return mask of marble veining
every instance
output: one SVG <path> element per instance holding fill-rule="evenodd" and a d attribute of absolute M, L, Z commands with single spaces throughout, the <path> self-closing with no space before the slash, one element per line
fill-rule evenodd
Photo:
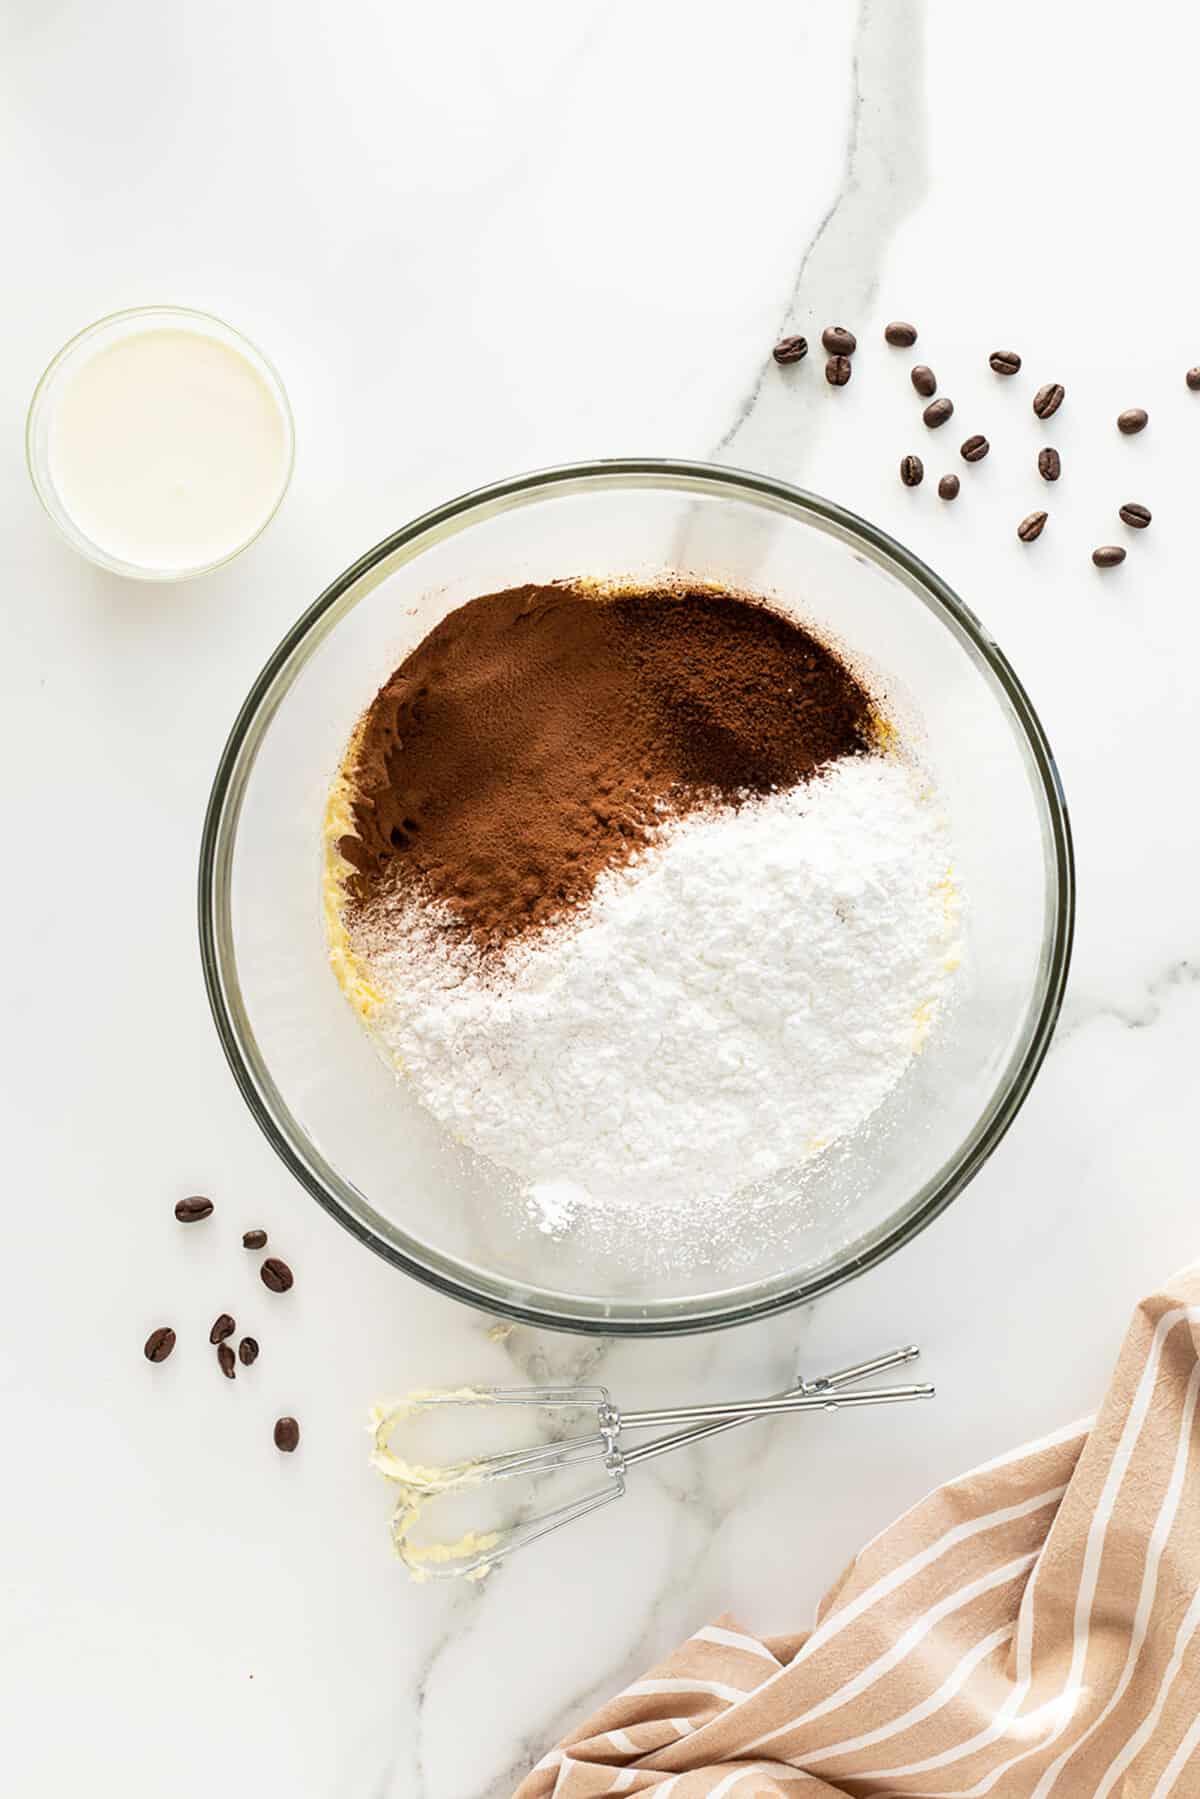
<path fill-rule="evenodd" d="M 925 0 L 860 0 L 852 45 L 843 163 L 837 188 L 801 250 L 792 287 L 775 334 L 777 339 L 818 319 L 829 322 L 860 318 L 872 310 L 890 239 L 906 215 L 919 206 L 927 181 L 924 100 Z M 796 439 L 795 393 L 768 378 L 776 371 L 768 355 L 735 415 L 712 450 L 712 457 L 754 468 L 769 467 L 783 436 L 790 445 Z M 818 331 L 810 337 L 811 376 L 825 362 Z M 814 381 L 802 390 L 813 412 Z"/>
<path fill-rule="evenodd" d="M 1092 1004 L 1065 1002 L 1056 1035 L 1056 1043 L 1059 1047 L 1074 1035 L 1099 1021 L 1109 1021 L 1130 1030 L 1145 1030 L 1159 1022 L 1165 1007 L 1183 992 L 1200 985 L 1200 963 L 1192 959 L 1181 959 L 1172 962 L 1143 983 L 1129 1003 Z"/>

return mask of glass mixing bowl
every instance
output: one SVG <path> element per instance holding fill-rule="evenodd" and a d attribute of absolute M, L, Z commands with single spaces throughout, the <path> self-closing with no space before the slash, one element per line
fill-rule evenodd
<path fill-rule="evenodd" d="M 814 1297 L 888 1256 L 947 1207 L 997 1145 L 1028 1091 L 1051 1037 L 1067 974 L 1073 918 L 1073 865 L 1064 796 L 1044 733 L 1018 680 L 982 625 L 936 575 L 878 529 L 827 501 L 765 477 L 703 464 L 621 459 L 516 477 L 451 501 L 397 531 L 348 568 L 300 618 L 259 675 L 236 721 L 216 774 L 201 847 L 199 902 L 203 964 L 215 1021 L 234 1075 L 259 1125 L 301 1184 L 358 1238 L 414 1277 L 491 1312 L 555 1328 L 618 1334 L 668 1334 L 730 1326 Z M 967 954 L 955 1005 L 884 1106 L 849 1141 L 784 1177 L 717 1241 L 670 1243 L 648 1205 L 644 1231 L 602 1235 L 584 1226 L 552 1239 L 533 1223 L 510 1176 L 455 1144 L 381 1059 L 329 970 L 320 903 L 322 816 L 328 787 L 358 716 L 385 678 L 446 612 L 478 593 L 576 575 L 653 577 L 669 569 L 764 595 L 814 627 L 875 677 L 891 712 L 940 784 L 953 831 L 956 876 L 967 899 Z"/>

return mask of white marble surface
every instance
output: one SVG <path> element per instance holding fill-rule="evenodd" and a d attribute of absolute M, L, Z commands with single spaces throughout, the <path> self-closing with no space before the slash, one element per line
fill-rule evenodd
<path fill-rule="evenodd" d="M 862 5 L 387 7 L 374 0 L 128 0 L 119 8 L 18 0 L 0 78 L 8 268 L 2 382 L 3 730 L 9 776 L 3 1256 L 0 1709 L 4 1791 L 29 1799 L 288 1794 L 293 1799 L 499 1799 L 560 1728 L 700 1622 L 729 1606 L 760 1629 L 795 1627 L 861 1541 L 938 1479 L 1091 1406 L 1137 1295 L 1200 1250 L 1193 1151 L 1200 999 L 1195 891 L 1196 469 L 1200 408 L 1182 373 L 1200 359 L 1196 235 L 1188 205 L 1200 20 L 1186 9 L 1148 0 L 1131 26 L 1114 10 L 864 0 Z M 1081 899 L 1075 964 L 1063 1026 L 1026 1110 L 974 1187 L 915 1246 L 811 1312 L 715 1339 L 616 1348 L 518 1331 L 498 1346 L 488 1324 L 377 1263 L 304 1197 L 259 1137 L 231 1083 L 209 1024 L 195 950 L 193 883 L 199 825 L 213 763 L 248 681 L 295 613 L 362 548 L 428 504 L 489 478 L 562 459 L 625 452 L 716 456 L 798 480 L 871 515 L 936 565 L 988 621 L 1026 679 L 1061 761 L 1077 834 Z M 753 1388 L 917 1335 L 941 1396 L 922 1410 L 764 1427 L 645 1472 L 623 1504 L 472 1591 L 413 1590 L 388 1558 L 384 1493 L 364 1466 L 363 1405 L 398 1382 L 599 1369 L 626 1400 Z M 72 330 L 106 310 L 165 298 L 226 314 L 276 357 L 295 402 L 300 452 L 292 494 L 264 540 L 235 568 L 173 591 L 125 585 L 77 562 L 38 512 L 20 460 L 23 410 L 42 364 Z M 200 1352 L 148 1369 L 139 1344 L 163 1315 L 194 1339 L 223 1305 L 263 1339 L 261 1363 L 231 1391 Z M 765 358 L 776 334 L 840 319 L 860 332 L 853 384 L 832 394 L 815 359 L 784 377 Z M 882 323 L 909 316 L 959 411 L 949 431 L 927 437 Z M 1031 389 L 1060 378 L 1071 396 L 1052 430 L 1068 472 L 1051 492 L 1035 478 Z M 236 1239 L 260 1221 L 299 1272 L 287 1305 L 266 1300 Z M 1155 526 L 1109 577 L 1087 559 L 1127 497 L 1152 506 Z M 995 446 L 950 508 L 932 482 L 974 428 Z M 219 1201 L 215 1223 L 182 1239 L 170 1202 L 197 1189 Z M 268 1431 L 280 1409 L 303 1417 L 302 1452 L 278 1458 Z M 1032 550 L 1015 542 L 1016 520 L 1046 500 L 1053 522 Z M 1019 383 L 994 380 L 985 353 L 1011 344 L 1027 358 Z M 1152 411 L 1144 437 L 1119 439 L 1113 416 L 1135 402 Z M 895 463 L 910 448 L 927 458 L 926 486 L 903 491 Z"/>

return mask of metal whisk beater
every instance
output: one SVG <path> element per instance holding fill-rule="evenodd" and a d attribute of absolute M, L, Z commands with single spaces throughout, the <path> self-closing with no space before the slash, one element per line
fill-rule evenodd
<path fill-rule="evenodd" d="M 723 1402 L 621 1412 L 603 1385 L 487 1388 L 423 1395 L 395 1418 L 438 1410 L 490 1409 L 500 1404 L 536 1409 L 552 1414 L 582 1410 L 594 1411 L 596 1429 L 585 1436 L 569 1437 L 433 1468 L 408 1465 L 387 1448 L 376 1455 L 376 1465 L 402 1489 L 392 1529 L 398 1554 L 418 1578 L 481 1578 L 514 1551 L 624 1495 L 628 1471 L 639 1464 L 762 1417 L 904 1402 L 932 1397 L 935 1389 L 928 1383 L 847 1391 L 877 1374 L 917 1359 L 919 1348 L 909 1345 L 797 1385 L 778 1395 L 744 1402 Z M 523 1475 L 531 1479 L 591 1460 L 603 1467 L 604 1482 L 579 1497 L 495 1531 L 472 1531 L 456 1542 L 424 1546 L 413 1541 L 411 1533 L 423 1509 L 435 1498 Z M 623 1432 L 663 1425 L 687 1426 L 632 1448 L 623 1445 Z M 385 1418 L 380 1436 L 389 1437 L 391 1425 Z"/>

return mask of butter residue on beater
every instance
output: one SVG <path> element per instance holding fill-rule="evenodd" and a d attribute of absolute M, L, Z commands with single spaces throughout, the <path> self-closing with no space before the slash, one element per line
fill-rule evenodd
<path fill-rule="evenodd" d="M 419 1499 L 412 1497 L 410 1489 L 403 1489 L 391 1521 L 392 1542 L 398 1557 L 415 1583 L 424 1583 L 432 1577 L 435 1569 L 445 1570 L 450 1563 L 461 1562 L 468 1564 L 453 1571 L 452 1577 L 474 1582 L 485 1580 L 495 1564 L 481 1558 L 499 1543 L 503 1533 L 469 1530 L 455 1540 L 416 1543 L 411 1534 L 431 1494 Z"/>
<path fill-rule="evenodd" d="M 467 1386 L 453 1389 L 416 1389 L 396 1400 L 380 1402 L 369 1410 L 367 1428 L 375 1443 L 369 1462 L 386 1478 L 399 1484 L 432 1494 L 471 1483 L 479 1475 L 471 1473 L 479 1464 L 469 1458 L 435 1468 L 411 1463 L 396 1453 L 391 1444 L 392 1433 L 399 1424 L 409 1421 L 438 1404 L 457 1401 L 473 1404 L 494 1404 L 494 1396 L 486 1390 Z"/>
<path fill-rule="evenodd" d="M 408 1461 L 394 1450 L 391 1439 L 394 1428 L 430 1409 L 433 1404 L 457 1401 L 487 1404 L 494 1398 L 486 1389 L 463 1387 L 454 1389 L 416 1389 L 396 1400 L 381 1402 L 370 1409 L 367 1428 L 374 1441 L 370 1464 L 399 1490 L 389 1527 L 394 1550 L 414 1581 L 426 1582 L 435 1568 L 481 1556 L 500 1542 L 502 1532 L 469 1530 L 457 1539 L 417 1542 L 412 1535 L 425 1509 L 436 1497 L 480 1483 L 479 1463 L 470 1459 L 434 1466 Z M 478 1582 L 490 1572 L 490 1564 L 476 1562 L 462 1570 L 459 1577 Z"/>

